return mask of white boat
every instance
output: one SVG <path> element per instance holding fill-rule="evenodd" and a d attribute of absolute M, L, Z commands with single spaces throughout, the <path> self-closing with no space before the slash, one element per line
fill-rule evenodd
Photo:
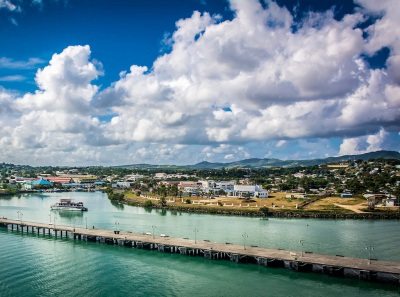
<path fill-rule="evenodd" d="M 62 210 L 81 211 L 85 211 L 89 210 L 85 207 L 84 207 L 82 202 L 75 202 L 71 199 L 60 199 L 60 202 L 57 203 L 53 205 L 51 205 L 51 209 L 54 210 Z"/>

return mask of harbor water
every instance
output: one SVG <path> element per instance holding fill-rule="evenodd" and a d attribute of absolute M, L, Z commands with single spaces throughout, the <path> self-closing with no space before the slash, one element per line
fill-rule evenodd
<path fill-rule="evenodd" d="M 99 296 L 114 296 L 125 294 L 144 296 L 242 296 L 246 295 L 277 296 L 331 296 L 342 294 L 349 296 L 399 296 L 399 287 L 331 277 L 323 275 L 262 267 L 251 264 L 243 264 L 172 254 L 80 241 L 58 236 L 12 231 L 0 227 L 1 252 L 0 257 L 0 296 L 80 296 L 84 295 Z M 70 193 L 29 194 L 0 197 L 0 217 L 15 219 L 22 214 L 22 221 L 46 223 L 50 221 L 58 225 L 105 229 L 138 232 L 153 232 L 152 226 L 156 226 L 155 233 L 176 237 L 194 239 L 194 228 L 199 229 L 196 239 L 244 244 L 242 234 L 247 233 L 246 245 L 301 251 L 299 240 L 304 240 L 304 250 L 317 253 L 363 258 L 368 258 L 367 244 L 374 247 L 372 257 L 378 260 L 400 262 L 398 250 L 400 222 L 387 220 L 273 219 L 267 220 L 256 218 L 189 213 L 141 208 L 110 202 L 105 194 L 98 192 L 74 192 Z M 83 202 L 89 212 L 59 211 L 50 211 L 50 206 L 62 198 L 69 198 Z"/>

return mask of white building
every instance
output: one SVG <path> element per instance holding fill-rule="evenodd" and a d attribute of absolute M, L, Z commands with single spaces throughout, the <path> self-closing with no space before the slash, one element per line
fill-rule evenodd
<path fill-rule="evenodd" d="M 142 175 L 126 175 L 124 178 L 124 180 L 129 180 L 136 181 L 142 178 L 144 178 L 144 176 Z"/>
<path fill-rule="evenodd" d="M 292 175 L 297 178 L 301 178 L 305 176 L 304 175 L 303 173 L 297 173 Z"/>
<path fill-rule="evenodd" d="M 156 173 L 154 177 L 154 178 L 159 179 L 163 179 L 167 178 L 167 174 L 165 173 Z"/>
<path fill-rule="evenodd" d="M 128 188 L 132 185 L 131 184 L 130 182 L 117 182 L 117 183 L 112 185 L 113 188 Z"/>
<path fill-rule="evenodd" d="M 234 188 L 235 182 L 231 181 L 219 181 L 207 180 L 203 180 L 198 182 L 202 184 L 202 188 L 206 191 L 213 190 L 213 189 L 218 190 L 222 189 L 223 190 L 233 190 Z"/>
<path fill-rule="evenodd" d="M 253 197 L 256 197 L 257 195 L 261 198 L 268 198 L 268 191 L 263 189 L 261 185 L 234 185 L 234 189 L 230 191 L 229 192 L 229 196 L 241 196 L 246 193 L 247 194 L 248 193 L 252 194 Z"/>

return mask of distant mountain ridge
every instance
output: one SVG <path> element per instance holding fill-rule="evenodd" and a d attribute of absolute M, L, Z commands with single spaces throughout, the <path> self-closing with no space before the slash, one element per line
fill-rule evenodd
<path fill-rule="evenodd" d="M 328 163 L 344 161 L 348 161 L 350 159 L 362 159 L 364 160 L 381 158 L 386 159 L 400 159 L 400 153 L 395 151 L 379 151 L 356 155 L 347 155 L 336 157 L 330 157 L 321 159 L 299 160 L 281 160 L 273 158 L 269 158 L 261 159 L 255 158 L 232 162 L 226 163 L 212 163 L 205 161 L 199 163 L 192 166 L 198 169 L 221 169 L 222 167 L 229 168 L 244 168 L 259 169 L 273 167 L 289 167 L 302 166 L 318 165 Z"/>
<path fill-rule="evenodd" d="M 139 164 L 116 166 L 111 167 L 126 168 L 149 169 L 220 169 L 224 167 L 227 168 L 243 168 L 260 169 L 272 167 L 282 167 L 286 168 L 288 167 L 317 165 L 334 162 L 347 161 L 350 159 L 362 159 L 364 160 L 381 158 L 386 159 L 400 159 L 400 153 L 396 151 L 386 151 L 382 150 L 378 151 L 355 155 L 347 155 L 336 157 L 330 157 L 321 159 L 299 160 L 281 160 L 273 158 L 267 158 L 263 159 L 255 158 L 247 159 L 233 162 L 223 163 L 214 163 L 206 161 L 201 162 L 194 165 L 178 166 L 180 165 L 161 165 Z"/>

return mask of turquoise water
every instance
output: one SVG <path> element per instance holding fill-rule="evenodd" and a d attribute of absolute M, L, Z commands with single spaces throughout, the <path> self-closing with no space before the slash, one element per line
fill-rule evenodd
<path fill-rule="evenodd" d="M 155 296 L 242 296 L 246 295 L 279 296 L 333 296 L 339 294 L 349 296 L 399 296 L 398 286 L 374 284 L 354 280 L 333 278 L 328 276 L 262 267 L 250 264 L 238 264 L 227 261 L 215 261 L 197 257 L 192 257 L 79 241 L 64 237 L 55 239 L 52 235 L 30 234 L 0 228 L 1 251 L 0 258 L 0 296 L 85 296 L 116 296 L 121 294 Z M 152 232 L 151 225 L 157 225 L 156 233 L 179 237 L 194 237 L 192 229 L 199 228 L 198 239 L 242 244 L 242 232 L 249 234 L 248 244 L 269 247 L 300 250 L 298 239 L 306 239 L 305 250 L 328 254 L 339 254 L 366 258 L 365 245 L 371 243 L 375 248 L 373 257 L 381 260 L 400 261 L 397 245 L 399 241 L 399 221 L 378 221 L 291 219 L 271 219 L 267 221 L 253 218 L 195 214 L 153 210 L 113 204 L 101 193 L 63 193 L 0 198 L 0 217 L 17 218 L 17 210 L 21 211 L 25 221 L 49 222 L 49 206 L 63 197 L 69 197 L 83 202 L 89 209 L 88 213 L 60 212 L 52 211 L 52 221 L 57 215 L 56 224 L 85 227 L 87 217 L 88 227 L 115 229 L 114 221 L 118 220 L 120 230 L 139 232 Z"/>

